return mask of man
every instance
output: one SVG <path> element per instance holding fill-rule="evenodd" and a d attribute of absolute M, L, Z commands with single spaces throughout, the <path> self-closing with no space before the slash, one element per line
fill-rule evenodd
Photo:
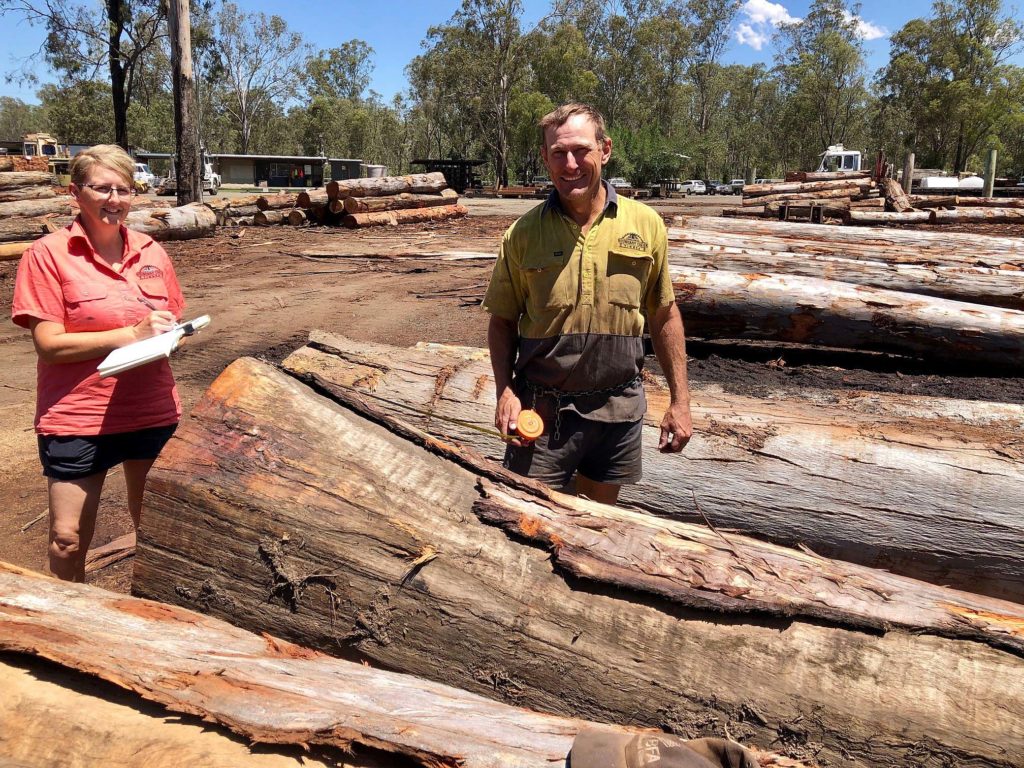
<path fill-rule="evenodd" d="M 546 201 L 518 220 L 505 234 L 484 303 L 490 315 L 488 341 L 497 388 L 496 426 L 501 432 L 514 435 L 520 410 L 533 407 L 544 419 L 545 433 L 533 443 L 511 439 L 504 462 L 512 470 L 569 491 L 575 474 L 575 493 L 606 503 L 616 503 L 621 485 L 640 481 L 642 418 L 647 408 L 642 383 L 644 315 L 646 310 L 656 354 L 669 383 L 671 402 L 661 422 L 660 451 L 680 452 L 692 434 L 683 326 L 667 269 L 667 234 L 660 216 L 647 206 L 619 196 L 601 176 L 613 147 L 600 113 L 584 104 L 567 104 L 541 119 L 542 157 L 555 189 Z"/>

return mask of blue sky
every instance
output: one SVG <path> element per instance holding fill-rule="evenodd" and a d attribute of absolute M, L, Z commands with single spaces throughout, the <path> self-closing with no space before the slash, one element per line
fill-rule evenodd
<path fill-rule="evenodd" d="M 238 0 L 238 4 L 247 11 L 282 15 L 291 28 L 298 30 L 315 48 L 331 48 L 348 39 L 359 38 L 373 46 L 375 67 L 371 87 L 388 99 L 407 86 L 404 73 L 405 65 L 422 50 L 421 45 L 429 26 L 445 23 L 461 4 L 461 0 L 393 0 L 377 3 L 352 0 L 280 3 L 267 0 Z M 808 0 L 745 0 L 733 32 L 733 38 L 724 58 L 726 63 L 771 62 L 774 52 L 771 42 L 772 31 L 778 22 L 802 17 L 809 5 Z M 859 14 L 871 71 L 884 65 L 888 57 L 888 37 L 910 19 L 929 15 L 931 0 L 903 0 L 899 2 L 870 0 L 863 3 Z M 35 55 L 44 37 L 41 29 L 28 27 L 24 22 L 4 19 L 4 43 L 0 56 L 0 70 L 4 75 L 16 69 L 20 60 Z M 524 27 L 533 26 L 550 8 L 549 0 L 524 0 L 525 9 Z M 0 96 L 12 96 L 30 103 L 37 103 L 34 88 L 0 81 Z M 42 81 L 53 80 L 45 71 L 38 71 Z M 1024 56 L 1017 55 L 1018 63 L 1024 63 Z"/>

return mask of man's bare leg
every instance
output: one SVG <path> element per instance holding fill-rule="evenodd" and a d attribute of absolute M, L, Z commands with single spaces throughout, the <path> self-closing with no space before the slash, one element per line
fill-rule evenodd
<path fill-rule="evenodd" d="M 621 487 L 620 484 L 600 482 L 591 480 L 577 473 L 576 478 L 576 495 L 583 497 L 602 503 L 614 505 L 617 501 Z"/>
<path fill-rule="evenodd" d="M 49 569 L 59 579 L 84 582 L 86 554 L 94 533 L 96 517 L 102 489 L 106 475 L 105 471 L 73 480 L 63 480 L 49 479 L 48 490 L 50 523 L 49 542 Z"/>

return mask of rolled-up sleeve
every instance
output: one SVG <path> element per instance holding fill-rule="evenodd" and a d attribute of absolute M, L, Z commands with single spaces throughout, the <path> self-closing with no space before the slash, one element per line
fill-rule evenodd
<path fill-rule="evenodd" d="M 18 269 L 12 303 L 12 320 L 19 327 L 28 328 L 32 319 L 61 323 L 65 322 L 66 306 L 60 276 L 57 271 L 52 255 L 44 246 L 37 242 L 28 248 L 21 258 Z"/>

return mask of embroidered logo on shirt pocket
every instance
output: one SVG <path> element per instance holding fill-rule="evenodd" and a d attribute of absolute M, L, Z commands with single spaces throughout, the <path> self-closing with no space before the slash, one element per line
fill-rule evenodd
<path fill-rule="evenodd" d="M 643 294 L 653 262 L 653 256 L 645 253 L 623 250 L 609 250 L 607 270 L 608 299 L 610 303 L 636 309 L 640 307 Z"/>

